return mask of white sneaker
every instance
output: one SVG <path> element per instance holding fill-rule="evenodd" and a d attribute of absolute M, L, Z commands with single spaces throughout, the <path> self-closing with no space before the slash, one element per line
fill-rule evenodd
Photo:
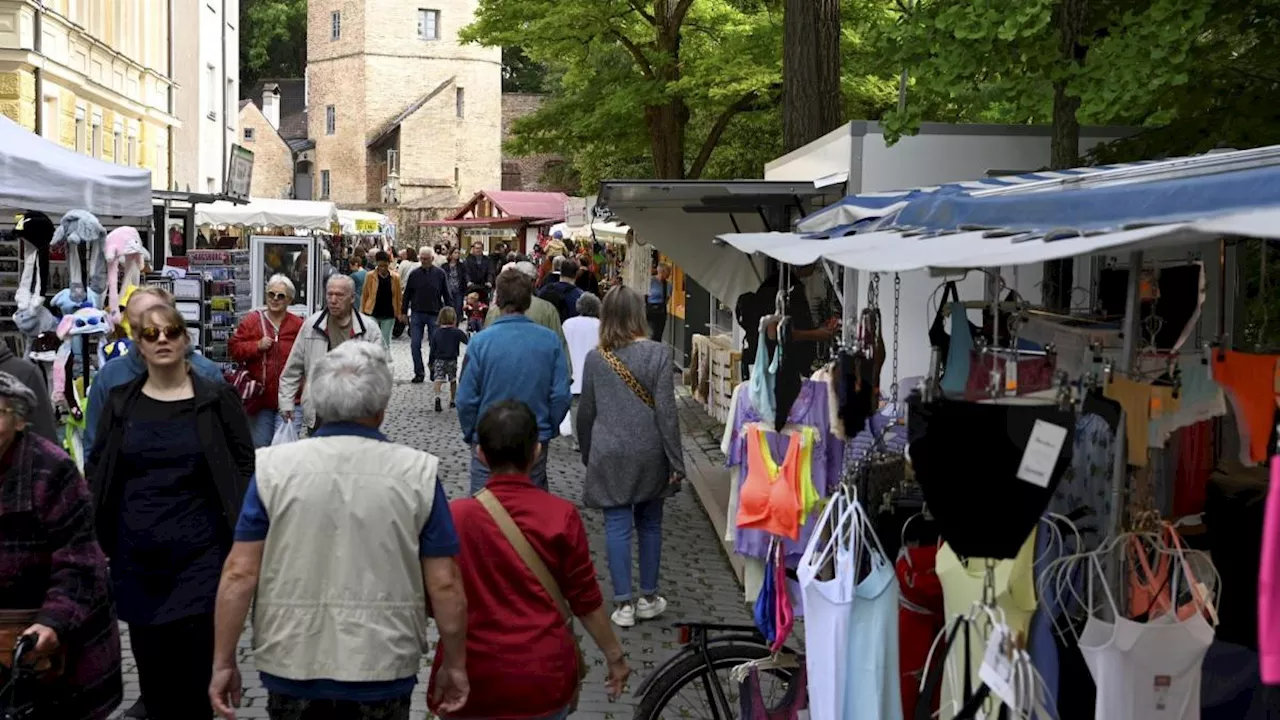
<path fill-rule="evenodd" d="M 641 598 L 637 601 L 634 614 L 638 619 L 645 620 L 649 620 L 657 617 L 663 613 L 667 607 L 667 601 L 662 596 L 657 596 L 652 602 L 646 598 Z"/>
<path fill-rule="evenodd" d="M 617 607 L 611 616 L 613 622 L 620 627 L 627 628 L 633 627 L 636 623 L 636 607 L 629 603 Z"/>

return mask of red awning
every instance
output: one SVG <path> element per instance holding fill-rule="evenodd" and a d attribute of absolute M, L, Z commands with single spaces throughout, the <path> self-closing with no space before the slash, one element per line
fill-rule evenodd
<path fill-rule="evenodd" d="M 524 217 L 505 217 L 467 218 L 422 221 L 419 225 L 426 226 L 449 227 L 514 227 L 527 222 Z"/>

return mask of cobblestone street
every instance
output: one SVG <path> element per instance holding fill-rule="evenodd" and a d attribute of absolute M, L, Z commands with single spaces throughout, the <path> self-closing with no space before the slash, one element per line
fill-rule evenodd
<path fill-rule="evenodd" d="M 751 620 L 742 603 L 738 583 L 717 541 L 712 525 L 690 486 L 665 506 L 661 591 L 671 604 L 663 617 L 627 630 L 618 629 L 633 670 L 631 689 L 678 649 L 672 623 L 683 619 L 745 623 Z M 383 430 L 392 440 L 429 451 L 441 458 L 441 477 L 450 498 L 462 497 L 468 485 L 467 455 L 454 412 L 435 413 L 431 408 L 431 385 L 410 385 L 412 370 L 407 338 L 392 342 L 396 387 Z M 575 718 L 627 718 L 635 702 L 628 695 L 614 704 L 607 701 L 604 686 L 603 656 L 587 637 L 582 645 L 591 668 Z M 551 491 L 563 497 L 578 500 L 581 495 L 582 465 L 567 440 L 557 440 L 551 445 L 548 468 Z M 697 412 L 693 403 L 683 400 L 681 413 L 686 434 L 685 449 L 688 464 L 718 461 L 718 443 L 709 438 L 714 422 Z M 241 639 L 240 662 L 247 694 L 238 717 L 266 718 L 266 690 L 261 686 L 250 655 L 250 636 L 247 630 Z M 602 513 L 583 509 L 583 516 L 589 535 L 598 576 L 606 600 L 612 596 L 606 568 Z M 125 699 L 116 718 L 138 698 L 138 682 L 123 625 L 126 676 Z M 413 720 L 427 719 L 424 690 L 431 657 L 428 653 L 413 700 Z"/>

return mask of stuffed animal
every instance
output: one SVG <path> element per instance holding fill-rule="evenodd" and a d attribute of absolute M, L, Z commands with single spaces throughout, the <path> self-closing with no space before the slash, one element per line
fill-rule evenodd
<path fill-rule="evenodd" d="M 43 306 L 36 306 L 26 309 L 20 309 L 13 314 L 13 321 L 21 333 L 30 340 L 45 332 L 51 331 L 56 327 L 57 321 L 48 308 Z"/>
<path fill-rule="evenodd" d="M 104 254 L 107 265 L 108 308 L 112 315 L 113 321 L 119 324 L 121 316 L 120 312 L 122 289 L 138 285 L 141 281 L 143 267 L 150 261 L 150 254 L 145 248 L 136 229 L 125 226 L 114 230 L 106 236 Z M 121 267 L 124 271 L 121 278 Z"/>
<path fill-rule="evenodd" d="M 51 399 L 56 403 L 61 402 L 66 403 L 73 395 L 69 390 L 69 382 L 74 374 L 74 354 L 84 355 L 78 347 L 73 353 L 73 345 L 77 344 L 76 339 L 93 335 L 107 335 L 112 332 L 113 326 L 109 315 L 102 310 L 91 307 L 85 307 L 63 317 L 57 328 L 56 333 L 62 344 L 55 359 L 54 370 L 54 389 Z M 81 410 L 76 404 L 72 404 L 70 409 L 73 415 Z M 88 357 L 80 357 L 83 363 L 89 363 Z"/>
<path fill-rule="evenodd" d="M 98 307 L 101 300 L 100 296 L 91 290 L 85 295 L 83 286 L 78 283 L 72 283 L 71 287 L 62 289 L 50 300 L 50 304 L 59 311 L 64 317 L 70 315 L 83 308 L 90 307 Z"/>
<path fill-rule="evenodd" d="M 43 304 L 43 291 L 49 288 L 49 272 L 47 260 L 49 247 L 55 227 L 47 216 L 38 212 L 26 212 L 19 216 L 15 225 L 14 236 L 24 241 L 26 251 L 20 280 L 15 295 L 15 302 L 18 310 L 30 310 Z"/>
<path fill-rule="evenodd" d="M 69 287 L 78 301 L 85 285 L 99 299 L 106 293 L 106 264 L 103 246 L 107 231 L 93 214 L 82 210 L 72 210 L 64 215 L 53 237 L 53 243 L 66 242 L 68 264 L 70 272 Z M 82 246 L 86 250 L 87 268 L 82 265 L 79 250 Z M 81 286 L 79 293 L 75 292 L 77 285 Z"/>

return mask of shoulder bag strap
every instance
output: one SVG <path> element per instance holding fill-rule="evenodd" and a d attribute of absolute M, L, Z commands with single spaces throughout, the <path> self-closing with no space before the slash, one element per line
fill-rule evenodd
<path fill-rule="evenodd" d="M 629 368 L 628 369 L 612 351 L 600 350 L 601 355 L 614 371 L 637 396 L 643 402 L 652 409 L 656 407 L 655 400 L 651 392 L 642 385 Z"/>
<path fill-rule="evenodd" d="M 572 622 L 572 613 L 557 583 L 544 563 L 530 544 L 527 539 L 498 499 L 487 489 L 483 489 L 474 496 L 492 517 L 503 534 L 528 568 L 535 576 L 544 589 L 560 609 L 567 623 Z"/>

